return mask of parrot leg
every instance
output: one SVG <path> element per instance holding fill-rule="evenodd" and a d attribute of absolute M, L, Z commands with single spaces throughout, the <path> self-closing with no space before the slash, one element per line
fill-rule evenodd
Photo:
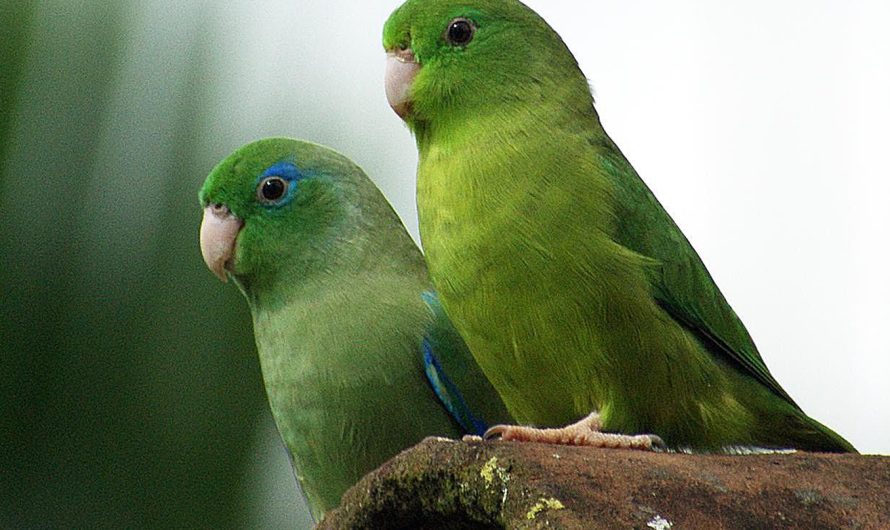
<path fill-rule="evenodd" d="M 605 448 L 630 449 L 657 451 L 666 451 L 666 445 L 660 437 L 654 434 L 634 435 L 629 435 L 601 432 L 601 425 L 600 416 L 596 411 L 581 420 L 562 428 L 548 428 L 542 429 L 530 427 L 511 425 L 497 425 L 492 427 L 484 434 L 483 439 L 488 440 L 499 437 L 503 441 L 516 441 L 537 442 L 566 445 L 589 446 Z"/>

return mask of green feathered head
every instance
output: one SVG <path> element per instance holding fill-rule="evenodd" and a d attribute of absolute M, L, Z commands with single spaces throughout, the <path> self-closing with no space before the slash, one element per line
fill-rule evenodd
<path fill-rule="evenodd" d="M 372 251 L 372 244 L 394 228 L 404 231 L 398 218 L 372 181 L 349 159 L 327 148 L 311 143 L 285 138 L 272 138 L 254 142 L 239 149 L 221 162 L 208 176 L 198 196 L 205 213 L 200 234 L 202 253 L 209 268 L 224 281 L 229 274 L 247 292 L 278 284 L 302 282 L 355 262 Z"/>
<path fill-rule="evenodd" d="M 419 122 L 462 118 L 483 112 L 498 112 L 502 105 L 535 104 L 550 101 L 563 92 L 566 84 L 589 98 L 587 83 L 574 58 L 555 31 L 539 15 L 517 0 L 408 0 L 391 15 L 384 27 L 383 43 L 389 57 L 386 82 L 387 96 L 392 107 L 412 128 Z"/>

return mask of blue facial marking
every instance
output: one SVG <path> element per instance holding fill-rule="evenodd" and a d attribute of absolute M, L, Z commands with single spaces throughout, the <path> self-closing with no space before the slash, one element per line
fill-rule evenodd
<path fill-rule="evenodd" d="M 279 208 L 289 203 L 293 200 L 299 181 L 309 176 L 300 171 L 292 162 L 286 161 L 282 161 L 270 167 L 257 177 L 255 187 L 259 187 L 263 181 L 272 177 L 279 177 L 286 182 L 287 188 L 284 194 L 279 198 L 275 200 L 261 200 L 259 203 L 268 208 Z M 262 194 L 262 189 L 257 191 Z"/>

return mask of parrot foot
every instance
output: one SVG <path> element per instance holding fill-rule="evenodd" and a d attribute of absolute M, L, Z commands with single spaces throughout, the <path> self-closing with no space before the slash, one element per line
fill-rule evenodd
<path fill-rule="evenodd" d="M 537 442 L 566 445 L 589 446 L 604 448 L 631 449 L 654 451 L 666 451 L 667 447 L 660 437 L 653 434 L 629 435 L 601 432 L 601 421 L 598 413 L 594 412 L 577 422 L 562 428 L 539 428 L 511 425 L 497 425 L 490 428 L 483 437 L 486 441 L 497 437 L 504 441 L 514 441 Z"/>

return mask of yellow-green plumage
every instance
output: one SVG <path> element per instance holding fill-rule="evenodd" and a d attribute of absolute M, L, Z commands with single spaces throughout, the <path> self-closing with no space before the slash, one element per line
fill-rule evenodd
<path fill-rule="evenodd" d="M 387 51 L 410 50 L 419 66 L 408 91 L 403 116 L 415 135 L 419 153 L 417 202 L 421 235 L 432 278 L 448 314 L 516 419 L 542 427 L 566 424 L 598 409 L 607 432 L 659 434 L 669 446 L 715 451 L 731 445 L 853 452 L 853 447 L 835 433 L 805 415 L 770 375 L 749 335 L 720 292 L 692 247 L 602 128 L 585 78 L 559 36 L 531 10 L 515 0 L 410 0 L 392 14 L 383 32 Z M 468 44 L 450 42 L 449 26 L 455 20 L 468 20 L 476 30 Z"/>

